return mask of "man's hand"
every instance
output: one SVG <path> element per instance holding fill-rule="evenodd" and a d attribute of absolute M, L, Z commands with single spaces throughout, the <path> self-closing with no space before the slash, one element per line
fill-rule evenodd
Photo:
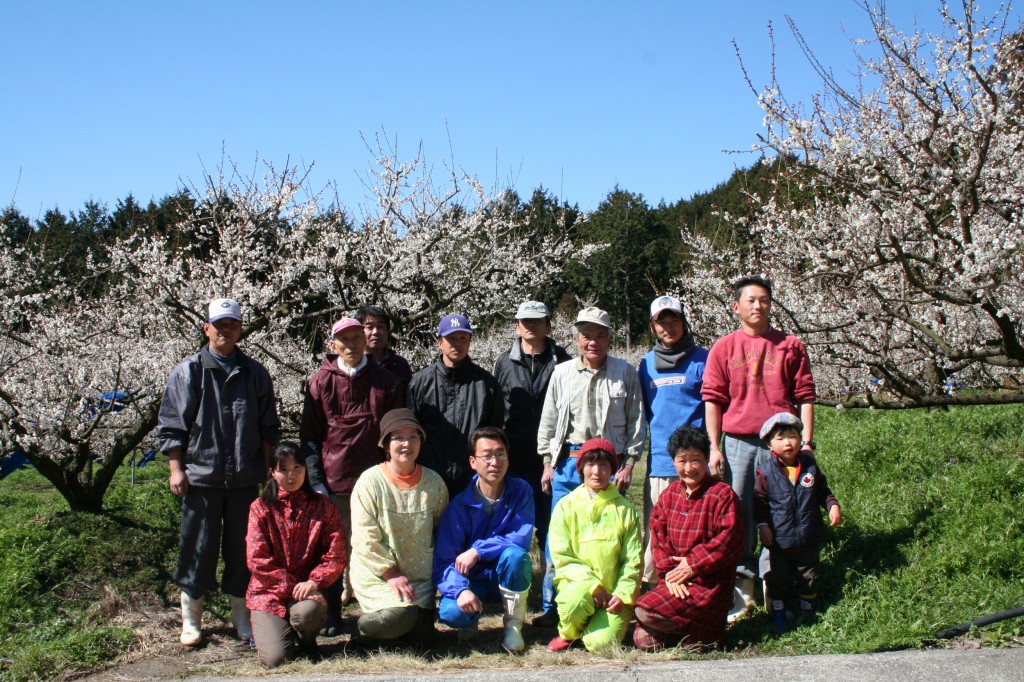
<path fill-rule="evenodd" d="M 631 484 L 632 479 L 633 463 L 627 463 L 616 473 L 614 482 L 619 492 L 624 494 Z"/>
<path fill-rule="evenodd" d="M 773 533 L 769 526 L 765 524 L 758 527 L 758 531 L 761 542 L 763 546 L 768 547 L 772 546 L 774 539 Z"/>
<path fill-rule="evenodd" d="M 457 603 L 462 612 L 467 614 L 482 613 L 482 604 L 478 597 L 469 589 L 465 589 L 457 596 Z"/>
<path fill-rule="evenodd" d="M 189 480 L 185 471 L 180 468 L 176 470 L 172 469 L 170 473 L 169 485 L 173 494 L 179 497 L 183 497 L 187 495 L 189 488 Z"/>
<path fill-rule="evenodd" d="M 458 555 L 454 562 L 455 567 L 458 572 L 464 576 L 468 576 L 469 572 L 479 559 L 479 554 L 475 549 L 471 548 L 470 549 Z"/>
<path fill-rule="evenodd" d="M 552 492 L 552 483 L 554 475 L 554 470 L 551 463 L 545 463 L 541 479 L 541 485 L 542 491 L 550 495 Z"/>
<path fill-rule="evenodd" d="M 708 465 L 710 474 L 715 477 L 721 479 L 724 474 L 725 458 L 722 452 L 716 445 L 712 445 L 710 452 L 709 463 Z"/>
<path fill-rule="evenodd" d="M 838 504 L 835 504 L 829 511 L 830 525 L 834 527 L 843 524 L 843 518 L 841 510 Z"/>
<path fill-rule="evenodd" d="M 400 601 L 412 603 L 415 599 L 415 590 L 409 581 L 407 577 L 402 574 L 397 567 L 392 567 L 381 576 L 391 587 Z"/>

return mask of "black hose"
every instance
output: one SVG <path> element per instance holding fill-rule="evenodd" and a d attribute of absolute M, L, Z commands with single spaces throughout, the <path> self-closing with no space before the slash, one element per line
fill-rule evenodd
<path fill-rule="evenodd" d="M 969 622 L 954 626 L 936 633 L 936 637 L 942 639 L 949 639 L 967 633 L 972 626 L 979 627 L 1003 620 L 1011 618 L 1024 616 L 1024 607 L 1019 607 L 988 616 L 973 620 Z"/>

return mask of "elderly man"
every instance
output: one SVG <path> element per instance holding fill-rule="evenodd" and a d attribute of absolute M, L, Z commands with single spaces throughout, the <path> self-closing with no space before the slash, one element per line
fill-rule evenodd
<path fill-rule="evenodd" d="M 158 415 L 157 438 L 160 449 L 168 455 L 170 466 L 170 488 L 175 495 L 183 498 L 180 550 L 174 581 L 180 587 L 183 624 L 180 640 L 186 646 L 198 646 L 202 641 L 201 623 L 204 595 L 216 586 L 218 555 L 225 561 L 220 589 L 231 597 L 232 620 L 239 638 L 248 640 L 252 633 L 245 597 L 250 577 L 246 562 L 245 544 L 249 507 L 258 495 L 258 486 L 267 479 L 269 456 L 281 433 L 271 377 L 265 368 L 236 347 L 242 333 L 242 313 L 237 300 L 218 298 L 210 302 L 203 330 L 209 344 L 174 367 L 170 374 Z"/>
<path fill-rule="evenodd" d="M 475 474 L 465 490 L 452 499 L 441 520 L 434 555 L 433 578 L 441 595 L 439 620 L 462 633 L 475 633 L 484 603 L 502 603 L 504 610 L 504 629 L 503 648 L 510 653 L 519 653 L 526 647 L 521 633 L 532 576 L 529 548 L 533 532 L 534 510 L 530 486 L 521 479 L 505 476 L 509 466 L 508 441 L 503 431 L 493 426 L 475 430 L 469 440 L 470 447 L 469 464 Z"/>
<path fill-rule="evenodd" d="M 491 374 L 474 363 L 469 356 L 473 331 L 467 318 L 459 313 L 444 315 L 438 326 L 437 333 L 440 358 L 415 374 L 409 387 L 406 402 L 424 428 L 426 436 L 420 457 L 421 463 L 441 475 L 451 497 L 464 489 L 469 482 L 471 471 L 468 465 L 467 440 L 473 431 L 484 426 L 502 427 L 504 410 L 501 388 Z"/>
<path fill-rule="evenodd" d="M 382 308 L 375 306 L 365 306 L 356 311 L 355 318 L 362 324 L 366 339 L 365 353 L 374 359 L 377 364 L 390 372 L 398 379 L 400 392 L 404 396 L 413 375 L 411 368 L 406 359 L 392 350 L 389 346 L 391 319 L 388 313 Z"/>
<path fill-rule="evenodd" d="M 654 347 L 640 361 L 638 372 L 643 394 L 644 406 L 650 432 L 650 441 L 644 503 L 644 582 L 651 586 L 659 582 L 650 547 L 650 518 L 652 510 L 662 492 L 678 478 L 672 454 L 668 449 L 669 439 L 677 428 L 684 426 L 704 427 L 704 404 L 700 395 L 708 350 L 697 346 L 691 333 L 680 302 L 677 298 L 667 295 L 656 298 L 650 305 L 650 329 L 656 340 Z"/>
<path fill-rule="evenodd" d="M 570 355 L 549 336 L 551 331 L 550 314 L 546 305 L 537 301 L 526 301 L 517 308 L 514 330 L 517 337 L 513 342 L 511 348 L 500 355 L 495 363 L 493 373 L 504 391 L 505 421 L 504 429 L 509 441 L 509 474 L 527 481 L 533 490 L 536 532 L 539 548 L 545 546 L 551 507 L 550 495 L 540 487 L 544 464 L 537 456 L 537 435 L 547 387 L 556 365 L 571 359 Z"/>
<path fill-rule="evenodd" d="M 538 451 L 544 463 L 542 486 L 552 494 L 552 508 L 581 483 L 576 466 L 577 454 L 582 444 L 593 438 L 605 438 L 613 445 L 620 466 L 613 479 L 619 491 L 624 492 L 631 483 L 633 466 L 643 450 L 646 434 L 640 383 L 635 369 L 625 360 L 608 355 L 611 338 L 611 323 L 608 313 L 596 307 L 587 307 L 579 313 L 575 322 L 580 357 L 576 361 L 563 363 L 554 369 L 545 400 L 538 435 Z M 553 568 L 549 560 L 544 585 L 544 613 L 533 621 L 533 625 L 554 626 L 558 618 L 554 605 Z"/>
<path fill-rule="evenodd" d="M 770 322 L 772 291 L 770 283 L 759 277 L 743 277 L 733 284 L 733 311 L 740 319 L 740 329 L 716 341 L 708 356 L 702 392 L 706 405 L 706 424 L 711 446 L 709 465 L 713 474 L 720 473 L 724 464 L 724 476 L 739 497 L 747 533 L 744 556 L 737 570 L 737 601 L 729 616 L 731 621 L 752 607 L 755 571 L 754 547 L 753 496 L 756 466 L 761 458 L 770 456 L 770 452 L 758 436 L 760 428 L 769 417 L 779 412 L 798 413 L 803 425 L 802 449 L 813 452 L 813 405 L 816 398 L 815 386 L 806 349 L 798 338 L 772 328 Z M 718 446 L 724 433 L 724 442 Z"/>
<path fill-rule="evenodd" d="M 364 352 L 367 344 L 363 326 L 354 318 L 342 317 L 331 328 L 330 350 L 320 368 L 310 377 L 305 395 L 300 432 L 300 439 L 310 482 L 318 493 L 330 495 L 343 519 L 348 541 L 351 526 L 350 499 L 355 482 L 364 471 L 384 460 L 384 453 L 378 445 L 380 420 L 387 411 L 404 406 L 404 397 L 397 379 Z M 320 633 L 325 636 L 340 635 L 342 604 L 352 599 L 348 566 L 342 578 L 326 591 L 327 621 Z"/>

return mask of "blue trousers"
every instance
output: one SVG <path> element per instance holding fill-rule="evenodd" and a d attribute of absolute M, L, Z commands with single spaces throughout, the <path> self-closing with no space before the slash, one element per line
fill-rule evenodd
<path fill-rule="evenodd" d="M 523 592 L 530 588 L 532 581 L 532 563 L 527 550 L 516 546 L 505 549 L 496 561 L 488 562 L 479 561 L 473 567 L 467 577 L 469 581 L 469 588 L 482 603 L 501 603 L 500 587 L 515 592 Z M 460 609 L 456 598 L 441 597 L 437 618 L 444 624 L 456 629 L 468 628 L 480 618 L 480 613 L 467 614 Z"/>
<path fill-rule="evenodd" d="M 724 480 L 729 483 L 738 496 L 746 529 L 744 553 L 737 568 L 738 577 L 757 578 L 757 558 L 754 553 L 757 535 L 753 520 L 753 493 L 755 481 L 755 470 L 763 458 L 770 457 L 770 451 L 759 438 L 725 434 L 723 451 L 726 461 Z"/>
<path fill-rule="evenodd" d="M 560 500 L 578 487 L 581 483 L 581 479 L 576 467 L 578 456 L 562 456 L 559 462 L 555 463 L 552 485 L 552 513 Z M 554 579 L 555 573 L 549 550 L 545 542 L 546 572 L 544 576 L 542 588 L 543 608 L 545 612 L 552 611 L 555 607 Z"/>

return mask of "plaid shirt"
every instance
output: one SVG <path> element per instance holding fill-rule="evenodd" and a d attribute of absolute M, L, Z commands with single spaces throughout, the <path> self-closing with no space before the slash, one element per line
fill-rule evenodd
<path fill-rule="evenodd" d="M 292 493 L 280 490 L 277 504 L 268 507 L 260 497 L 251 504 L 246 541 L 247 563 L 251 576 L 245 602 L 249 608 L 270 613 L 285 619 L 294 586 L 312 579 L 322 591 L 335 582 L 341 575 L 348 558 L 340 515 L 329 497 L 299 491 Z"/>
<path fill-rule="evenodd" d="M 654 563 L 661 581 L 658 587 L 642 596 L 636 606 L 670 619 L 695 642 L 719 643 L 724 636 L 727 612 L 732 605 L 736 566 L 743 552 L 745 530 L 736 495 L 727 484 L 706 477 L 701 487 L 688 498 L 680 482 L 672 483 L 659 498 L 650 518 L 651 544 Z M 690 596 L 682 600 L 670 595 L 664 583 L 664 575 L 679 564 L 671 557 L 685 557 L 696 574 L 688 584 Z"/>

